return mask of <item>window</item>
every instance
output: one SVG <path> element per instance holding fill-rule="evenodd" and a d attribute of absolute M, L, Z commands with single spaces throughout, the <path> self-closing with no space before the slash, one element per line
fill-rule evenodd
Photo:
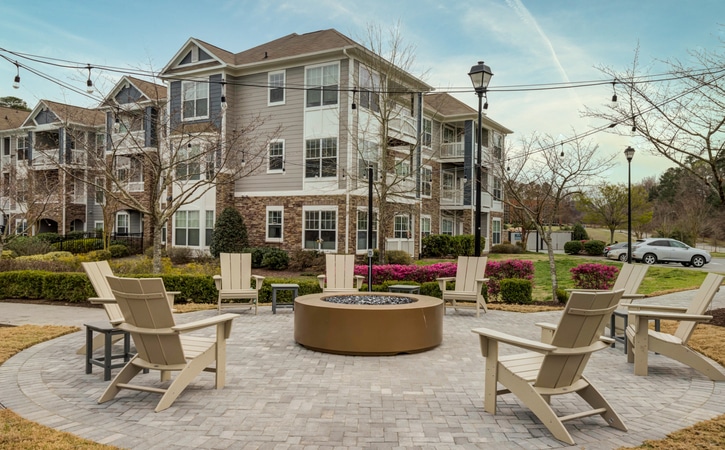
<path fill-rule="evenodd" d="M 336 220 L 336 210 L 332 209 L 324 209 L 322 210 L 304 210 L 304 248 L 307 249 L 318 250 L 316 249 L 335 251 L 337 241 Z"/>
<path fill-rule="evenodd" d="M 15 234 L 18 235 L 26 235 L 27 233 L 28 228 L 27 219 L 16 219 L 15 222 Z"/>
<path fill-rule="evenodd" d="M 454 223 L 452 219 L 444 218 L 441 221 L 441 234 L 449 235 L 453 235 Z"/>
<path fill-rule="evenodd" d="M 9 156 L 10 154 L 10 137 L 5 137 L 3 140 L 3 151 L 2 155 L 5 156 Z"/>
<path fill-rule="evenodd" d="M 94 227 L 93 231 L 100 232 L 98 233 L 102 233 L 104 229 L 104 222 L 102 221 L 94 221 Z"/>
<path fill-rule="evenodd" d="M 117 213 L 116 220 L 116 234 L 124 236 L 129 234 L 130 228 L 130 217 L 128 213 Z"/>
<path fill-rule="evenodd" d="M 178 180 L 199 180 L 201 177 L 201 172 L 200 149 L 199 145 L 192 145 L 191 147 L 185 146 L 187 147 L 182 146 L 177 153 L 178 159 L 177 157 L 176 175 Z"/>
<path fill-rule="evenodd" d="M 17 160 L 24 160 L 28 159 L 28 152 L 27 137 L 17 137 L 17 144 L 16 148 L 17 150 Z"/>
<path fill-rule="evenodd" d="M 421 195 L 427 197 L 431 197 L 432 193 L 432 169 L 429 167 L 421 167 Z"/>
<path fill-rule="evenodd" d="M 425 146 L 430 147 L 432 142 L 432 120 L 424 118 L 423 120 L 422 141 L 422 145 Z"/>
<path fill-rule="evenodd" d="M 457 133 L 455 129 L 447 126 L 443 128 L 443 142 L 446 143 L 452 143 L 457 142 Z"/>
<path fill-rule="evenodd" d="M 139 192 L 143 191 L 143 168 L 142 161 L 136 157 L 116 156 L 116 176 L 119 183 L 126 189 L 133 192 Z"/>
<path fill-rule="evenodd" d="M 404 160 L 400 160 L 396 161 L 395 168 L 396 175 L 403 178 L 410 176 L 411 169 L 410 168 L 411 166 L 409 161 L 406 159 Z"/>
<path fill-rule="evenodd" d="M 410 233 L 409 220 L 409 216 L 405 215 L 398 215 L 394 217 L 394 238 L 399 239 L 408 239 L 411 237 Z"/>
<path fill-rule="evenodd" d="M 214 228 L 214 220 L 215 218 L 214 211 L 206 211 L 205 242 L 205 246 L 210 246 L 212 241 L 212 236 Z"/>
<path fill-rule="evenodd" d="M 357 242 L 356 251 L 362 251 L 368 249 L 367 239 L 368 235 L 368 210 L 357 210 Z M 372 238 L 372 248 L 374 249 L 378 248 L 377 240 L 378 228 L 378 220 L 377 213 L 373 211 Z"/>
<path fill-rule="evenodd" d="M 267 206 L 267 214 L 266 241 L 283 242 L 283 207 L 275 206 Z"/>
<path fill-rule="evenodd" d="M 429 216 L 423 216 L 420 220 L 420 226 L 421 238 L 424 238 L 431 235 L 431 217 Z"/>
<path fill-rule="evenodd" d="M 95 180 L 95 184 L 94 188 L 95 192 L 95 204 L 99 205 L 103 205 L 104 203 L 104 192 L 103 188 L 104 184 L 104 180 L 101 178 L 96 178 Z"/>
<path fill-rule="evenodd" d="M 207 118 L 209 113 L 209 84 L 206 82 L 182 81 L 182 118 L 186 120 L 190 119 Z"/>
<path fill-rule="evenodd" d="M 378 147 L 376 142 L 360 140 L 358 150 L 360 155 L 358 163 L 358 177 L 361 179 L 366 180 L 368 176 L 368 169 L 369 165 L 373 165 L 373 179 L 377 181 L 379 166 L 379 156 Z"/>
<path fill-rule="evenodd" d="M 331 64 L 323 66 L 310 68 L 306 69 L 306 87 L 307 85 L 306 104 L 307 107 L 315 107 L 329 105 L 336 105 L 338 102 L 338 64 Z"/>
<path fill-rule="evenodd" d="M 337 168 L 337 138 L 323 138 L 321 139 L 306 140 L 305 178 L 323 177 L 335 177 Z"/>
<path fill-rule="evenodd" d="M 359 103 L 362 108 L 366 108 L 379 113 L 379 96 L 378 92 L 380 91 L 380 76 L 371 72 L 367 67 L 360 66 L 359 86 L 360 88 L 360 99 Z"/>
<path fill-rule="evenodd" d="M 136 112 L 138 113 L 126 113 L 117 115 L 115 124 L 113 130 L 115 134 L 128 134 L 126 133 L 145 130 L 145 122 L 143 113 Z"/>
<path fill-rule="evenodd" d="M 285 82 L 285 71 L 280 72 L 272 72 L 268 74 L 269 97 L 268 101 L 270 105 L 275 104 L 285 104 L 285 92 L 284 88 Z"/>
<path fill-rule="evenodd" d="M 106 138 L 105 134 L 101 133 L 97 133 L 95 136 L 95 141 L 96 149 L 95 153 L 98 158 L 103 158 L 105 153 L 105 138 Z"/>
<path fill-rule="evenodd" d="M 501 201 L 502 199 L 502 183 L 500 178 L 498 177 L 494 177 L 493 180 L 493 199 L 497 201 Z"/>
<path fill-rule="evenodd" d="M 501 244 L 501 220 L 499 219 L 493 219 L 492 224 L 492 245 Z"/>
<path fill-rule="evenodd" d="M 274 141 L 270 142 L 268 152 L 268 171 L 280 171 L 284 170 L 284 148 L 285 142 L 281 140 L 279 141 Z"/>
<path fill-rule="evenodd" d="M 199 211 L 177 211 L 175 215 L 175 241 L 174 245 L 179 246 L 200 246 L 200 234 Z"/>
<path fill-rule="evenodd" d="M 501 160 L 503 156 L 503 135 L 497 132 L 494 132 L 494 139 L 493 146 L 494 148 L 493 155 L 497 160 Z"/>

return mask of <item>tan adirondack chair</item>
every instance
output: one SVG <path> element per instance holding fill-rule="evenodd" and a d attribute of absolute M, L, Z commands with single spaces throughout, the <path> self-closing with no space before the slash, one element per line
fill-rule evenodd
<path fill-rule="evenodd" d="M 496 414 L 497 395 L 513 393 L 536 415 L 557 439 L 573 445 L 574 441 L 564 426 L 565 421 L 600 414 L 610 426 L 626 431 L 626 426 L 610 405 L 582 374 L 593 352 L 609 347 L 612 339 L 601 336 L 611 314 L 616 308 L 623 291 L 575 292 L 571 295 L 550 343 L 545 343 L 513 336 L 499 331 L 483 328 L 471 330 L 479 335 L 482 354 L 486 359 L 484 408 L 488 413 Z M 550 404 L 551 396 L 576 393 L 594 409 L 559 417 Z M 509 344 L 531 351 L 512 355 L 499 356 L 499 343 Z M 498 383 L 503 385 L 504 389 L 498 389 Z"/>
<path fill-rule="evenodd" d="M 117 327 L 130 333 L 138 353 L 122 368 L 97 402 L 102 403 L 114 399 L 121 389 L 127 389 L 164 394 L 154 410 L 158 412 L 169 407 L 195 377 L 204 370 L 216 373 L 215 385 L 218 390 L 224 387 L 226 366 L 226 340 L 230 335 L 233 319 L 239 316 L 235 314 L 225 314 L 182 325 L 176 325 L 167 298 L 162 278 L 128 278 L 106 277 L 118 305 L 124 316 L 124 321 Z M 179 372 L 168 387 L 164 389 L 143 385 L 133 385 L 129 382 L 144 369 L 161 371 L 161 381 L 171 380 L 171 372 Z M 213 326 L 217 328 L 214 336 L 210 338 L 184 335 L 185 333 Z"/>
<path fill-rule="evenodd" d="M 114 275 L 108 261 L 87 262 L 81 263 L 96 293 L 97 297 L 88 299 L 92 303 L 97 303 L 99 299 L 113 299 L 113 295 L 106 279 L 106 277 Z M 110 324 L 114 326 L 123 321 L 123 316 L 120 309 L 115 303 L 101 302 L 107 314 Z M 104 347 L 104 336 L 100 334 L 94 337 L 93 346 L 94 351 Z M 173 309 L 175 295 L 181 293 L 174 291 L 167 291 L 168 301 Z M 86 345 L 83 345 L 77 352 L 77 354 L 86 354 Z M 113 336 L 113 341 L 116 342 L 124 337 L 121 335 Z"/>
<path fill-rule="evenodd" d="M 318 281 L 321 289 L 326 293 L 333 293 L 356 292 L 360 290 L 364 277 L 359 275 L 354 275 L 355 259 L 355 255 L 339 254 L 326 254 L 326 274 L 322 275 L 318 275 Z"/>
<path fill-rule="evenodd" d="M 235 306 L 239 303 L 230 303 L 224 304 L 224 300 L 246 300 L 256 316 L 259 293 L 265 277 L 251 274 L 252 264 L 250 253 L 220 253 L 221 275 L 214 275 L 215 284 L 218 291 L 218 311 L 221 312 L 222 308 L 226 306 Z M 255 287 L 250 286 L 252 277 L 255 281 Z"/>
<path fill-rule="evenodd" d="M 460 307 L 476 307 L 476 316 L 479 317 L 481 307 L 486 313 L 487 311 L 485 300 L 482 294 L 483 285 L 488 279 L 484 278 L 487 261 L 487 257 L 475 257 L 459 256 L 457 266 L 455 278 L 451 277 L 445 277 L 437 278 L 442 295 L 443 300 L 446 307 L 450 306 L 457 310 Z M 446 282 L 455 280 L 455 288 L 451 291 L 447 290 Z"/>
<path fill-rule="evenodd" d="M 689 348 L 687 344 L 698 322 L 707 322 L 713 317 L 704 314 L 722 283 L 724 279 L 723 275 L 709 273 L 695 294 L 688 308 L 669 307 L 641 304 L 633 304 L 628 306 L 629 312 L 629 324 L 626 331 L 627 338 L 630 342 L 628 353 L 628 362 L 634 362 L 634 375 L 646 376 L 648 372 L 648 351 L 656 352 L 689 366 L 714 381 L 725 381 L 723 367 Z M 668 334 L 648 329 L 648 321 L 653 319 L 672 320 L 681 321 L 674 334 Z"/>

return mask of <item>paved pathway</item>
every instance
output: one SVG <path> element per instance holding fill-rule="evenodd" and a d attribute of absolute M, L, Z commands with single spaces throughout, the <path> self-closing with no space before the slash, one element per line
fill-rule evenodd
<path fill-rule="evenodd" d="M 227 387 L 214 391 L 212 373 L 199 376 L 166 412 L 153 413 L 158 395 L 123 390 L 115 400 L 101 405 L 95 403 L 108 383 L 103 381 L 100 368 L 86 376 L 82 357 L 74 353 L 83 342 L 83 332 L 75 333 L 27 349 L 0 366 L 0 402 L 25 418 L 96 441 L 133 449 L 206 448 L 456 448 L 564 448 L 515 396 L 502 396 L 497 416 L 484 412 L 482 404 L 484 364 L 472 328 L 484 326 L 516 333 L 522 337 L 538 338 L 534 322 L 557 320 L 558 312 L 523 314 L 492 311 L 478 319 L 469 311 L 445 315 L 443 344 L 434 350 L 419 354 L 390 357 L 354 357 L 315 353 L 296 344 L 293 339 L 293 312 L 287 308 L 272 316 L 270 308 L 261 307 L 258 317 L 246 312 L 236 320 L 228 348 Z M 566 423 L 579 448 L 607 449 L 640 444 L 725 412 L 725 383 L 714 383 L 684 366 L 659 355 L 650 355 L 650 376 L 635 378 L 620 345 L 594 354 L 585 373 L 625 419 L 629 433 L 606 427 L 599 415 Z M 77 324 L 98 319 L 100 310 L 0 303 L 0 323 L 44 323 Z M 655 301 L 670 304 L 686 304 L 692 292 L 662 296 Z M 571 411 L 581 407 L 579 399 L 557 397 L 554 404 Z M 179 322 L 215 315 L 214 311 L 176 315 Z M 725 289 L 716 296 L 716 307 L 725 307 Z M 145 375 L 149 383 L 156 382 L 158 374 Z M 66 310 L 71 317 L 59 315 Z"/>

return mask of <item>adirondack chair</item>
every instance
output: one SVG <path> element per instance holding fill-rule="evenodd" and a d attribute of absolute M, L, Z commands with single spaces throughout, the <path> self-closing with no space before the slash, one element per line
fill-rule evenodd
<path fill-rule="evenodd" d="M 356 292 L 360 290 L 364 277 L 359 275 L 354 275 L 355 259 L 355 255 L 339 254 L 326 254 L 326 274 L 322 275 L 318 275 L 318 281 L 321 289 L 326 293 L 333 293 Z"/>
<path fill-rule="evenodd" d="M 482 355 L 486 358 L 484 407 L 487 412 L 495 415 L 497 395 L 513 393 L 536 415 L 557 439 L 573 445 L 574 441 L 564 426 L 565 421 L 600 414 L 610 426 L 626 431 L 626 426 L 610 405 L 582 374 L 592 353 L 609 347 L 612 339 L 601 336 L 611 314 L 616 308 L 623 291 L 613 292 L 575 292 L 571 295 L 550 343 L 545 343 L 513 336 L 499 331 L 483 328 L 472 329 L 479 336 Z M 576 393 L 594 409 L 559 417 L 550 404 L 551 396 Z M 531 351 L 512 355 L 499 356 L 499 343 L 509 344 Z M 498 382 L 503 385 L 505 389 L 498 389 Z"/>
<path fill-rule="evenodd" d="M 112 299 L 113 297 L 111 290 L 105 277 L 114 275 L 108 261 L 87 262 L 81 263 L 96 293 L 97 297 L 88 299 L 92 304 L 98 299 Z M 110 323 L 113 327 L 123 321 L 123 316 L 118 306 L 114 303 L 102 302 Z M 94 337 L 93 342 L 93 351 L 97 350 L 104 347 L 104 336 L 100 334 Z M 180 293 L 175 291 L 167 291 L 169 304 L 173 307 L 175 295 Z M 86 345 L 83 345 L 77 352 L 77 354 L 86 354 Z M 115 342 L 123 338 L 122 334 L 113 337 L 113 341 Z"/>
<path fill-rule="evenodd" d="M 627 339 L 631 342 L 627 353 L 629 363 L 634 362 L 634 371 L 635 375 L 647 376 L 648 372 L 648 351 L 656 352 L 689 366 L 714 381 L 725 381 L 723 367 L 689 348 L 687 344 L 697 324 L 711 320 L 712 316 L 704 314 L 722 283 L 724 279 L 723 275 L 709 273 L 695 294 L 688 308 L 669 307 L 641 304 L 633 304 L 628 306 L 629 312 L 629 324 L 626 330 Z M 653 319 L 674 320 L 681 321 L 674 334 L 668 334 L 649 329 L 648 321 Z"/>
<path fill-rule="evenodd" d="M 224 388 L 226 365 L 226 340 L 230 334 L 233 320 L 238 314 L 225 314 L 181 325 L 176 325 L 166 295 L 162 278 L 121 278 L 109 276 L 107 279 L 117 303 L 124 316 L 124 321 L 117 327 L 130 333 L 138 353 L 121 369 L 97 402 L 102 403 L 114 399 L 121 389 L 127 389 L 164 394 L 154 410 L 158 412 L 168 408 L 195 377 L 203 371 L 215 372 L 215 389 Z M 161 371 L 161 381 L 171 380 L 171 372 L 180 372 L 166 389 L 128 383 L 144 369 Z M 188 336 L 183 334 L 213 326 L 217 328 L 213 337 Z"/>
<path fill-rule="evenodd" d="M 257 308 L 259 293 L 265 277 L 251 274 L 252 264 L 250 253 L 220 253 L 221 271 L 221 275 L 216 275 L 213 277 L 218 291 L 218 310 L 220 313 L 224 306 L 233 306 L 235 303 L 222 304 L 224 300 L 247 300 L 251 308 L 254 307 L 254 314 L 257 315 Z M 255 278 L 255 287 L 251 287 L 251 279 Z"/>
<path fill-rule="evenodd" d="M 481 306 L 486 313 L 487 311 L 485 300 L 482 294 L 482 289 L 484 284 L 488 279 L 484 278 L 487 261 L 487 257 L 475 257 L 459 256 L 457 266 L 455 278 L 451 277 L 445 277 L 437 278 L 442 295 L 445 307 L 450 306 L 457 310 L 460 307 L 476 307 L 476 316 L 479 317 Z M 447 290 L 447 281 L 455 281 L 455 288 L 451 291 Z"/>
<path fill-rule="evenodd" d="M 624 263 L 620 270 L 614 285 L 611 290 L 617 290 L 624 289 L 622 300 L 629 300 L 631 304 L 632 300 L 644 298 L 644 294 L 636 294 L 647 272 L 649 265 L 640 264 L 636 265 L 628 263 Z M 610 333 L 610 337 L 619 342 L 623 342 L 624 352 L 627 353 L 627 340 L 625 334 L 625 330 L 628 323 L 626 307 L 622 309 L 615 310 L 611 317 L 609 327 Z M 593 291 L 584 289 L 567 289 L 567 292 L 580 291 Z M 655 324 L 659 331 L 659 319 Z"/>

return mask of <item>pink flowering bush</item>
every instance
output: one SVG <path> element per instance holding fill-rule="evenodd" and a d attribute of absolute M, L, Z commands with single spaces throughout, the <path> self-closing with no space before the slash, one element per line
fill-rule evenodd
<path fill-rule="evenodd" d="M 602 264 L 590 263 L 586 263 L 570 269 L 576 288 L 587 289 L 611 289 L 617 277 L 619 270 L 617 267 Z"/>
<path fill-rule="evenodd" d="M 439 277 L 455 277 L 457 263 L 445 262 L 425 266 L 392 264 L 382 265 L 374 265 L 372 272 L 372 280 L 373 284 L 381 284 L 387 281 L 411 281 L 419 283 L 434 281 Z M 361 275 L 367 278 L 368 270 L 368 265 L 356 265 L 354 271 L 355 275 Z"/>
<path fill-rule="evenodd" d="M 489 279 L 488 283 L 488 296 L 489 300 L 498 299 L 500 292 L 500 281 L 504 279 L 516 278 L 533 281 L 534 275 L 534 270 L 533 261 L 527 260 L 509 259 L 511 260 L 493 261 L 488 261 L 486 268 L 485 277 Z"/>

